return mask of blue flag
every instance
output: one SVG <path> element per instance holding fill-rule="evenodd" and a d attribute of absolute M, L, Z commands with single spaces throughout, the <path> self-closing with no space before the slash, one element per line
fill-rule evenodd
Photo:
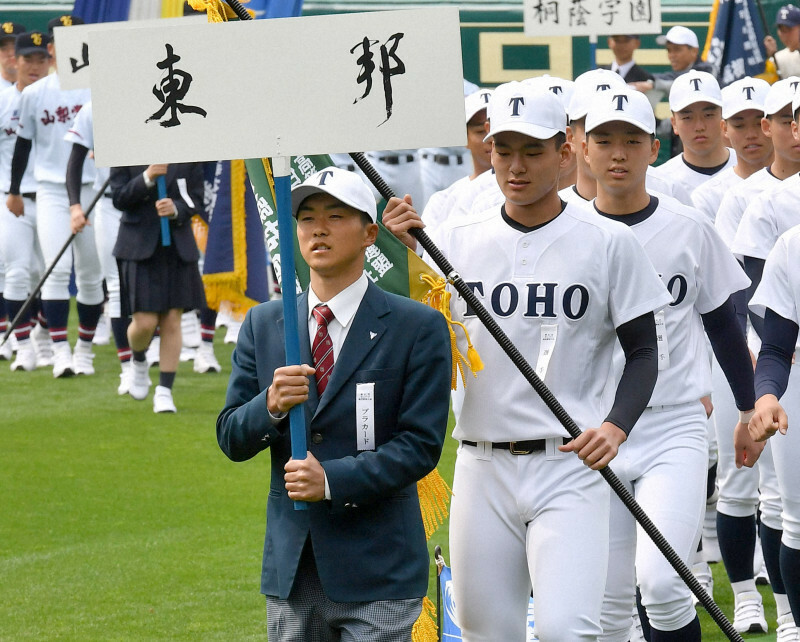
<path fill-rule="evenodd" d="M 763 72 L 766 59 L 762 43 L 765 36 L 764 27 L 760 21 L 757 7 L 754 0 L 715 0 L 709 24 L 709 35 L 703 57 L 713 68 L 713 72 L 722 87 L 746 76 L 754 76 Z"/>

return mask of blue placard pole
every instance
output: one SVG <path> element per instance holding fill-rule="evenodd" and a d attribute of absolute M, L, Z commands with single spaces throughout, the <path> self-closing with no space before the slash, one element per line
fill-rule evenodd
<path fill-rule="evenodd" d="M 274 157 L 272 161 L 272 165 L 275 188 L 278 224 L 280 260 L 281 268 L 281 285 L 283 308 L 286 361 L 287 365 L 300 365 L 295 263 L 294 258 L 294 228 L 292 220 L 290 162 L 289 157 Z M 292 458 L 298 460 L 306 459 L 307 447 L 303 405 L 293 406 L 289 411 L 291 446 Z M 308 508 L 307 503 L 303 501 L 294 501 L 295 510 L 304 510 Z"/>
<path fill-rule="evenodd" d="M 160 217 L 161 227 L 161 240 L 162 246 L 166 247 L 171 245 L 171 237 L 170 233 L 169 220 L 164 217 Z M 165 177 L 162 175 L 157 177 L 156 181 L 159 200 L 162 199 L 167 198 L 167 194 Z"/>

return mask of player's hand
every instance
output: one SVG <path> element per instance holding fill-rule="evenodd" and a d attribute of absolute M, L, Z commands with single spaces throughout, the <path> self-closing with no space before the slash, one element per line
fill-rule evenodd
<path fill-rule="evenodd" d="M 410 234 L 409 230 L 413 228 L 423 229 L 425 226 L 420 217 L 413 206 L 411 196 L 407 194 L 403 199 L 396 197 L 392 197 L 388 202 L 383 214 L 382 221 L 385 227 L 408 247 L 416 251 L 417 243 L 415 238 Z"/>
<path fill-rule="evenodd" d="M 290 459 L 284 467 L 286 472 L 284 476 L 285 484 L 290 499 L 297 501 L 317 502 L 323 500 L 325 496 L 325 477 L 324 470 L 319 462 L 311 452 L 307 452 L 306 459 L 300 460 Z"/>
<path fill-rule="evenodd" d="M 735 426 L 734 435 L 735 461 L 737 469 L 743 466 L 752 468 L 757 461 L 766 445 L 766 441 L 755 441 L 752 437 L 746 424 L 740 422 Z"/>
<path fill-rule="evenodd" d="M 777 44 L 775 40 L 771 35 L 767 35 L 764 39 L 763 42 L 765 49 L 766 57 L 768 58 L 773 56 L 777 51 Z"/>
<path fill-rule="evenodd" d="M 651 81 L 647 80 L 645 81 L 639 81 L 628 83 L 628 86 L 640 92 L 645 93 L 653 89 L 654 85 Z"/>
<path fill-rule="evenodd" d="M 24 204 L 22 196 L 19 194 L 13 195 L 8 193 L 6 204 L 7 209 L 13 214 L 17 217 L 24 216 Z"/>
<path fill-rule="evenodd" d="M 305 402 L 308 398 L 310 381 L 308 377 L 314 374 L 315 369 L 306 364 L 279 367 L 275 370 L 272 384 L 269 388 L 267 394 L 267 407 L 270 413 L 275 416 L 287 412 L 294 406 Z"/>
<path fill-rule="evenodd" d="M 749 433 L 753 440 L 758 441 L 763 441 L 774 435 L 777 431 L 785 435 L 788 429 L 788 418 L 784 410 L 781 406 L 776 396 L 771 394 L 766 394 L 759 398 L 755 404 L 755 414 L 751 419 L 748 426 Z"/>
<path fill-rule="evenodd" d="M 168 164 L 152 164 L 144 171 L 150 180 L 155 180 L 157 177 L 165 175 L 167 172 Z"/>
<path fill-rule="evenodd" d="M 156 209 L 159 217 L 167 217 L 172 218 L 177 215 L 177 209 L 172 199 L 170 198 L 165 198 L 156 201 Z"/>
<path fill-rule="evenodd" d="M 78 203 L 70 206 L 71 226 L 72 234 L 76 234 L 82 231 L 86 225 L 90 225 L 90 223 L 84 214 L 82 206 Z"/>
<path fill-rule="evenodd" d="M 708 395 L 701 398 L 700 401 L 705 409 L 706 416 L 708 420 L 713 412 L 714 407 L 710 395 Z"/>
<path fill-rule="evenodd" d="M 624 431 L 610 422 L 604 422 L 600 428 L 593 428 L 585 430 L 578 438 L 558 447 L 561 452 L 575 452 L 584 463 L 593 470 L 599 470 L 605 467 L 617 455 L 619 446 L 628 438 Z"/>

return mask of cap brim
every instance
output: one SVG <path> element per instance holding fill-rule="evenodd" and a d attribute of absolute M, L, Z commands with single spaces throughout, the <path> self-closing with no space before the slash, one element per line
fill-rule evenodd
<path fill-rule="evenodd" d="M 375 211 L 365 211 L 362 204 L 355 203 L 345 198 L 338 194 L 335 194 L 319 186 L 311 185 L 301 185 L 291 190 L 292 216 L 296 218 L 300 206 L 307 198 L 315 194 L 327 194 L 358 211 L 367 214 L 375 223 L 377 219 L 377 208 L 374 208 Z"/>
<path fill-rule="evenodd" d="M 722 101 L 719 99 L 706 96 L 702 96 L 701 98 L 697 99 L 692 99 L 684 101 L 675 105 L 670 104 L 670 111 L 676 112 L 686 108 L 690 105 L 701 102 L 706 102 L 722 108 Z"/>
<path fill-rule="evenodd" d="M 722 112 L 722 118 L 726 120 L 742 112 L 752 110 L 762 114 L 765 113 L 765 104 L 757 105 L 749 104 L 747 105 L 736 105 L 727 109 L 723 105 Z"/>
<path fill-rule="evenodd" d="M 484 138 L 484 142 L 489 142 L 497 133 L 510 132 L 518 133 L 540 140 L 547 140 L 553 137 L 559 133 L 565 133 L 561 130 L 527 123 L 518 123 L 516 124 L 508 124 L 500 126 L 496 128 L 491 128 L 489 134 Z"/>
<path fill-rule="evenodd" d="M 656 43 L 662 46 L 666 45 L 668 41 L 665 35 L 660 35 L 655 38 Z"/>
<path fill-rule="evenodd" d="M 32 54 L 39 53 L 43 54 L 48 57 L 50 56 L 49 52 L 45 48 L 41 47 L 27 47 L 15 51 L 15 56 L 23 56 Z"/>
<path fill-rule="evenodd" d="M 596 122 L 587 121 L 586 126 L 586 133 L 588 134 L 599 126 L 610 123 L 617 122 L 622 122 L 633 125 L 648 135 L 652 135 L 655 131 L 655 127 L 649 127 L 632 117 L 629 117 L 614 115 L 614 117 L 603 118 Z"/>

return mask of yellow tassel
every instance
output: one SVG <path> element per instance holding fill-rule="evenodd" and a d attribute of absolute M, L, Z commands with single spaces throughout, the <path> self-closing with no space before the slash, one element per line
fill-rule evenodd
<path fill-rule="evenodd" d="M 428 292 L 421 298 L 421 302 L 441 312 L 447 321 L 450 335 L 451 348 L 453 356 L 453 367 L 451 379 L 451 387 L 455 390 L 458 375 L 461 375 L 462 382 L 466 385 L 466 368 L 476 377 L 478 372 L 483 369 L 483 364 L 477 352 L 472 345 L 468 332 L 464 324 L 454 320 L 450 312 L 450 302 L 451 294 L 446 288 L 447 283 L 444 278 L 423 273 L 419 277 L 429 288 Z M 460 327 L 464 333 L 468 346 L 467 358 L 458 349 L 454 326 Z"/>
<path fill-rule="evenodd" d="M 417 486 L 426 539 L 430 539 L 432 535 L 447 518 L 449 499 L 452 491 L 437 469 L 435 469 L 424 478 L 417 482 Z"/>
<path fill-rule="evenodd" d="M 209 23 L 224 22 L 237 17 L 236 12 L 229 6 L 220 0 L 189 0 L 190 6 L 197 11 L 206 11 Z M 255 13 L 248 9 L 248 13 L 255 18 Z M 247 3 L 250 0 L 242 0 L 243 3 Z"/>
<path fill-rule="evenodd" d="M 437 642 L 436 608 L 429 598 L 425 597 L 423 600 L 423 605 L 421 613 L 418 619 L 413 626 L 412 631 L 412 642 Z"/>

